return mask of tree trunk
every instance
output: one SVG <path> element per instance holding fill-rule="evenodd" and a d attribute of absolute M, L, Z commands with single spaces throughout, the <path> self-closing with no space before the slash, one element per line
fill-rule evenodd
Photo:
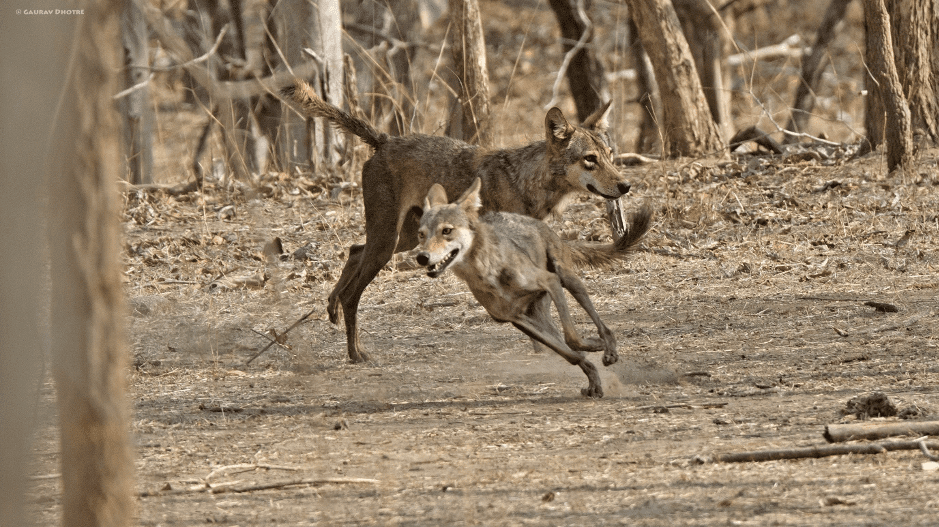
<path fill-rule="evenodd" d="M 401 135 L 420 128 L 419 117 L 416 113 L 414 101 L 417 95 L 417 88 L 412 82 L 410 71 L 414 58 L 414 46 L 407 43 L 422 39 L 419 33 L 421 5 L 417 0 L 398 0 L 392 3 L 385 0 L 357 0 L 352 8 L 346 7 L 347 12 L 354 13 L 356 23 L 346 28 L 369 53 L 358 52 L 355 57 L 365 57 L 365 61 L 359 60 L 363 91 L 369 93 L 367 109 L 372 123 L 382 123 L 385 115 L 389 115 L 388 132 L 393 135 Z"/>
<path fill-rule="evenodd" d="M 3 110 L 3 123 L 0 127 L 0 218 L 0 331 L 0 483 L 0 526 L 29 526 L 27 509 L 34 510 L 34 497 L 26 498 L 26 490 L 32 487 L 25 474 L 33 466 L 32 434 L 36 424 L 39 391 L 47 345 L 43 336 L 48 327 L 47 253 L 44 249 L 47 178 L 44 160 L 50 153 L 49 137 L 56 101 L 61 94 L 76 22 L 83 18 L 70 16 L 21 16 L 0 31 L 0 49 L 4 49 L 4 58 L 0 62 L 0 106 Z"/>
<path fill-rule="evenodd" d="M 673 0 L 676 12 L 683 25 L 686 39 L 690 39 L 696 66 L 711 115 L 719 129 L 723 140 L 728 140 L 733 134 L 730 107 L 730 88 L 731 82 L 728 70 L 725 66 L 725 55 L 728 49 L 727 30 L 717 12 L 707 0 Z"/>
<path fill-rule="evenodd" d="M 148 41 L 149 35 L 144 17 L 140 10 L 132 0 L 124 0 L 121 21 L 121 32 L 124 49 L 124 88 L 133 90 L 121 99 L 120 105 L 124 122 L 124 149 L 129 167 L 129 179 L 132 184 L 152 183 L 153 154 L 152 149 L 152 127 L 153 115 L 150 103 L 148 81 L 150 69 L 149 64 Z"/>
<path fill-rule="evenodd" d="M 484 37 L 477 0 L 449 0 L 451 47 L 456 72 L 460 82 L 460 100 L 463 140 L 487 148 L 494 146 L 494 140 L 491 129 L 489 84 Z"/>
<path fill-rule="evenodd" d="M 893 55 L 890 21 L 883 0 L 865 0 L 864 5 L 868 31 L 868 48 L 866 52 L 868 65 L 874 78 L 881 90 L 886 116 L 885 138 L 887 143 L 887 165 L 890 172 L 898 168 L 904 169 L 912 165 L 912 140 L 910 111 L 902 91 Z"/>
<path fill-rule="evenodd" d="M 662 119 L 665 155 L 669 157 L 706 155 L 716 153 L 725 147 L 707 104 L 688 44 L 684 37 L 676 14 L 669 0 L 627 0 L 638 28 L 641 41 L 652 62 L 662 99 L 663 111 Z"/>
<path fill-rule="evenodd" d="M 853 0 L 832 0 L 829 5 L 817 32 L 810 56 L 804 59 L 802 63 L 802 71 L 799 85 L 797 89 L 790 117 L 785 129 L 796 132 L 805 132 L 812 111 L 815 103 L 815 97 L 824 69 L 822 62 L 828 55 L 828 48 L 833 39 L 837 36 L 848 6 Z M 797 136 L 786 135 L 783 140 L 786 143 L 797 142 Z"/>
<path fill-rule="evenodd" d="M 49 223 L 52 286 L 51 323 L 51 344 L 61 429 L 61 467 L 63 490 L 63 526 L 129 526 L 133 520 L 133 466 L 130 442 L 130 410 L 125 391 L 129 357 L 124 332 L 125 308 L 120 260 L 121 249 L 118 201 L 114 184 L 123 174 L 120 156 L 120 125 L 111 96 L 118 91 L 117 75 L 121 62 L 119 26 L 122 0 L 103 0 L 86 4 L 84 16 L 79 17 L 74 66 L 65 91 L 73 96 L 66 98 L 54 131 L 49 189 L 50 218 Z"/>
<path fill-rule="evenodd" d="M 586 14 L 590 6 L 589 0 L 550 0 L 550 5 L 556 16 L 560 27 L 562 39 L 562 48 L 565 54 L 574 49 L 576 44 L 583 39 L 584 45 L 571 59 L 566 71 L 569 87 L 577 109 L 578 119 L 582 122 L 603 104 L 611 99 L 602 65 L 591 50 L 590 44 L 593 39 L 593 25 Z"/>
<path fill-rule="evenodd" d="M 276 134 L 275 148 L 278 169 L 292 175 L 296 167 L 317 167 L 319 158 L 311 150 L 315 140 L 309 136 L 307 119 L 290 108 L 286 103 L 282 103 L 262 117 L 263 123 L 262 127 Z M 305 0 L 281 0 L 274 5 L 270 18 L 276 42 L 281 51 L 280 59 L 286 61 L 280 68 L 292 67 L 304 61 L 303 48 L 311 47 L 314 40 L 316 23 L 312 17 L 311 4 Z M 315 88 L 319 88 L 319 74 L 306 80 Z M 247 28 L 253 25 L 246 21 Z"/>
<path fill-rule="evenodd" d="M 629 22 L 629 45 L 637 80 L 637 100 L 641 108 L 642 119 L 638 136 L 633 150 L 638 153 L 653 153 L 660 141 L 660 134 L 657 122 L 657 116 L 661 115 L 661 109 L 656 109 L 660 104 L 660 100 L 652 66 L 639 38 L 638 29 L 630 13 Z"/>
<path fill-rule="evenodd" d="M 934 0 L 886 0 L 886 6 L 891 22 L 893 46 L 900 84 L 907 99 L 911 113 L 913 135 L 930 144 L 939 144 L 939 78 L 939 4 Z"/>

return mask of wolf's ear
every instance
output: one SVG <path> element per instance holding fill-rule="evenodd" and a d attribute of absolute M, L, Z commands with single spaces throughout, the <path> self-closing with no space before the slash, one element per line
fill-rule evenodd
<path fill-rule="evenodd" d="M 445 205 L 448 203 L 445 189 L 439 184 L 434 184 L 429 191 L 424 202 L 424 212 L 434 207 Z"/>
<path fill-rule="evenodd" d="M 482 206 L 480 193 L 481 187 L 481 181 L 479 177 L 477 177 L 469 188 L 455 203 L 459 205 L 464 212 L 468 214 L 476 214 Z"/>
<path fill-rule="evenodd" d="M 612 99 L 603 104 L 584 120 L 581 127 L 597 131 L 606 131 L 608 127 L 607 117 L 612 103 Z"/>
<path fill-rule="evenodd" d="M 549 143 L 553 143 L 568 140 L 574 132 L 574 128 L 566 119 L 560 109 L 556 107 L 552 107 L 548 112 L 545 119 L 546 133 Z"/>

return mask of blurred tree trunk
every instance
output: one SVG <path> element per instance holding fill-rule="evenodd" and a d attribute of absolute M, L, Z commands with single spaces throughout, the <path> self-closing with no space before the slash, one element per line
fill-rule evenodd
<path fill-rule="evenodd" d="M 152 183 L 153 154 L 152 149 L 152 130 L 153 112 L 150 104 L 148 80 L 150 70 L 148 44 L 149 33 L 142 13 L 132 0 L 124 0 L 121 21 L 121 32 L 124 54 L 124 88 L 133 90 L 121 98 L 120 103 L 124 124 L 124 150 L 129 167 L 130 183 Z"/>
<path fill-rule="evenodd" d="M 581 49 L 575 53 L 569 63 L 566 73 L 571 94 L 575 102 L 579 121 L 582 122 L 603 104 L 611 99 L 602 65 L 591 50 L 594 32 L 593 25 L 586 14 L 590 6 L 589 0 L 550 0 L 550 5 L 559 23 L 562 39 L 562 48 L 565 54 L 571 52 L 579 42 L 583 42 Z"/>
<path fill-rule="evenodd" d="M 419 117 L 416 113 L 414 101 L 418 90 L 411 80 L 411 66 L 414 56 L 412 41 L 419 38 L 421 6 L 417 0 L 399 0 L 391 3 L 386 0 L 349 0 L 345 10 L 355 16 L 355 22 L 344 28 L 368 51 L 367 55 L 360 51 L 353 54 L 356 58 L 365 56 L 365 61 L 359 60 L 363 92 L 369 93 L 367 111 L 372 123 L 381 123 L 386 114 L 391 115 L 387 130 L 393 135 L 401 135 L 420 128 Z"/>
<path fill-rule="evenodd" d="M 306 118 L 291 109 L 286 103 L 270 107 L 268 112 L 264 112 L 263 127 L 276 134 L 275 148 L 278 169 L 292 175 L 297 166 L 317 168 L 319 159 L 312 149 L 315 140 L 310 135 L 311 129 Z M 303 48 L 313 48 L 312 43 L 318 40 L 317 22 L 314 18 L 310 3 L 305 0 L 281 0 L 272 7 L 270 19 L 273 35 L 281 53 L 282 69 L 304 62 Z M 318 72 L 311 78 L 305 79 L 320 93 L 320 77 Z"/>
<path fill-rule="evenodd" d="M 811 54 L 803 60 L 800 80 L 791 111 L 790 119 L 786 126 L 787 130 L 801 133 L 805 131 L 815 103 L 815 94 L 825 69 L 822 65 L 822 61 L 827 57 L 829 45 L 837 35 L 843 23 L 846 10 L 852 0 L 831 0 L 816 35 Z M 783 139 L 785 143 L 798 142 L 797 136 L 785 135 Z"/>
<path fill-rule="evenodd" d="M 939 3 L 935 0 L 886 0 L 886 6 L 892 30 L 892 42 L 899 81 L 910 108 L 911 113 L 913 137 L 932 145 L 939 143 L 939 82 Z"/>
<path fill-rule="evenodd" d="M 865 18 L 867 22 L 868 37 L 867 60 L 873 79 L 879 85 L 885 112 L 885 139 L 887 143 L 887 161 L 888 169 L 891 173 L 898 168 L 904 169 L 912 165 L 912 138 L 910 110 L 903 93 L 894 58 L 890 22 L 883 0 L 864 0 Z"/>
<path fill-rule="evenodd" d="M 724 22 L 708 0 L 672 0 L 679 19 L 682 23 L 684 34 L 690 45 L 705 97 L 712 116 L 721 133 L 722 139 L 726 141 L 733 135 L 730 105 L 730 89 L 731 81 L 729 71 L 725 66 L 725 56 L 729 50 L 729 42 Z"/>
<path fill-rule="evenodd" d="M 0 49 L 4 49 L 4 58 L 0 62 L 0 106 L 3 110 L 3 122 L 0 126 L 0 189 L 0 276 L 0 446 L 0 526 L 32 526 L 36 516 L 35 487 L 26 474 L 35 470 L 32 442 L 37 420 L 44 359 L 48 346 L 44 337 L 49 328 L 48 309 L 49 298 L 46 242 L 48 167 L 44 161 L 50 154 L 49 135 L 53 125 L 55 102 L 62 93 L 76 23 L 85 18 L 81 16 L 23 16 L 0 30 Z"/>
<path fill-rule="evenodd" d="M 85 16 L 79 17 L 74 66 L 67 82 L 65 98 L 53 138 L 49 185 L 49 252 L 51 256 L 51 345 L 61 433 L 62 513 L 64 526 L 117 526 L 132 525 L 134 507 L 133 458 L 130 442 L 130 408 L 126 393 L 126 378 L 129 364 L 124 328 L 126 314 L 120 260 L 121 246 L 118 202 L 115 183 L 123 173 L 120 152 L 120 122 L 111 96 L 117 92 L 121 58 L 119 30 L 122 0 L 103 0 L 85 3 Z"/>
<path fill-rule="evenodd" d="M 493 147 L 494 143 L 490 121 L 491 105 L 484 36 L 477 0 L 449 0 L 451 47 L 455 70 L 460 82 L 460 117 L 462 124 L 462 139 L 467 142 L 477 144 L 485 148 Z"/>
<path fill-rule="evenodd" d="M 270 17 L 275 44 L 280 51 L 276 56 L 274 73 L 290 71 L 311 59 L 304 49 L 312 50 L 319 68 L 307 79 L 322 99 L 342 108 L 343 58 L 341 44 L 341 17 L 338 0 L 281 0 L 274 5 Z M 309 120 L 293 111 L 285 104 L 264 104 L 259 117 L 265 134 L 273 138 L 279 169 L 292 174 L 297 166 L 310 167 L 316 172 L 322 162 L 331 167 L 338 162 L 341 138 L 329 124 L 318 119 Z"/>
<path fill-rule="evenodd" d="M 724 142 L 709 110 L 688 44 L 684 37 L 674 8 L 669 0 L 627 0 L 638 29 L 641 41 L 651 60 L 662 99 L 663 112 L 662 121 L 665 155 L 670 157 L 707 155 L 724 149 Z"/>
<path fill-rule="evenodd" d="M 653 153 L 656 149 L 656 145 L 660 145 L 660 135 L 657 123 L 657 115 L 661 115 L 661 110 L 657 109 L 660 99 L 651 64 L 639 38 L 638 29 L 630 12 L 628 32 L 629 36 L 629 45 L 637 80 L 638 95 L 637 100 L 642 110 L 642 119 L 639 133 L 633 150 L 638 153 Z"/>

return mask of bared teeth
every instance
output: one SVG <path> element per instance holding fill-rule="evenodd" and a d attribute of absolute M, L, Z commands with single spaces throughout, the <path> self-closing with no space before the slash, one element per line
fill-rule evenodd
<path fill-rule="evenodd" d="M 445 269 L 449 263 L 453 261 L 457 255 L 460 249 L 454 249 L 448 256 L 436 264 L 432 264 L 427 266 L 428 273 L 436 273 L 440 270 Z"/>

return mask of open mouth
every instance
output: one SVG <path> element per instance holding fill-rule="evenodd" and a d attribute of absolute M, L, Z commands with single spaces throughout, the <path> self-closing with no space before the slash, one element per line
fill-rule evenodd
<path fill-rule="evenodd" d="M 459 252 L 459 248 L 457 248 L 452 251 L 441 261 L 427 266 L 427 275 L 433 279 L 443 273 L 446 269 L 455 259 Z"/>
<path fill-rule="evenodd" d="M 587 184 L 586 188 L 590 192 L 601 196 L 609 200 L 613 200 L 619 198 L 622 194 L 615 195 L 611 195 L 601 192 L 595 187 L 591 184 Z"/>

